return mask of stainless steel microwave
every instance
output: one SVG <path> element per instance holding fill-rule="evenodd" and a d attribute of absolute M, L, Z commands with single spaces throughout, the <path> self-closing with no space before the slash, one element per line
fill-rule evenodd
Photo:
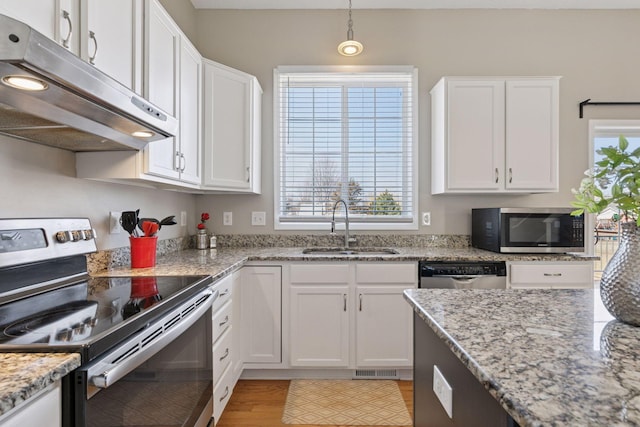
<path fill-rule="evenodd" d="M 551 253 L 584 252 L 585 248 L 584 229 L 584 216 L 571 216 L 572 208 L 482 208 L 472 210 L 472 228 L 471 243 L 473 247 L 501 253 Z"/>

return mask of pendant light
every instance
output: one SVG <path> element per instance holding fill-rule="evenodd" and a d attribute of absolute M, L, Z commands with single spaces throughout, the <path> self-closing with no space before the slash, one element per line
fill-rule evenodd
<path fill-rule="evenodd" d="M 356 56 L 360 54 L 363 50 L 363 46 L 360 42 L 353 40 L 353 33 L 352 8 L 352 4 L 351 0 L 349 0 L 349 15 L 347 36 L 347 40 L 343 42 L 338 45 L 338 51 L 341 55 L 346 56 Z"/>

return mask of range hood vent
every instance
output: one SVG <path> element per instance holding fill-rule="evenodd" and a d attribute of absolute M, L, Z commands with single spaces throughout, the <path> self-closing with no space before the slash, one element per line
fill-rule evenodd
<path fill-rule="evenodd" d="M 178 130 L 177 120 L 121 84 L 22 22 L 0 15 L 0 134 L 56 147 L 76 152 L 93 151 L 140 150 L 150 142 L 175 136 Z M 10 76 L 29 79 L 43 83 L 45 90 L 26 90 L 18 89 L 8 81 Z"/>

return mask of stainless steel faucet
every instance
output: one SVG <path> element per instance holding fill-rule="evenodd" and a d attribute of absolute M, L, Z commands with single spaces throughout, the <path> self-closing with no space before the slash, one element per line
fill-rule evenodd
<path fill-rule="evenodd" d="M 348 205 L 344 199 L 340 199 L 334 203 L 333 210 L 333 214 L 331 224 L 331 234 L 335 233 L 335 214 L 336 208 L 339 203 L 343 203 L 345 210 L 345 242 L 344 247 L 348 249 L 350 240 L 349 233 L 349 222 L 348 209 Z"/>

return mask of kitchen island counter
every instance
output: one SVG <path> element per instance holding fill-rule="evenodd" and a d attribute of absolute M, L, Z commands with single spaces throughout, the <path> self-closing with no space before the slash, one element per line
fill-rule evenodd
<path fill-rule="evenodd" d="M 405 297 L 414 309 L 416 325 L 426 324 L 425 332 L 434 334 L 472 375 L 514 420 L 522 426 L 552 426 L 556 425 L 607 426 L 640 425 L 640 329 L 612 319 L 601 304 L 598 290 L 464 290 L 418 289 L 405 291 Z M 453 403 L 455 420 L 456 405 L 467 405 L 464 401 L 457 400 L 454 386 Z"/>

